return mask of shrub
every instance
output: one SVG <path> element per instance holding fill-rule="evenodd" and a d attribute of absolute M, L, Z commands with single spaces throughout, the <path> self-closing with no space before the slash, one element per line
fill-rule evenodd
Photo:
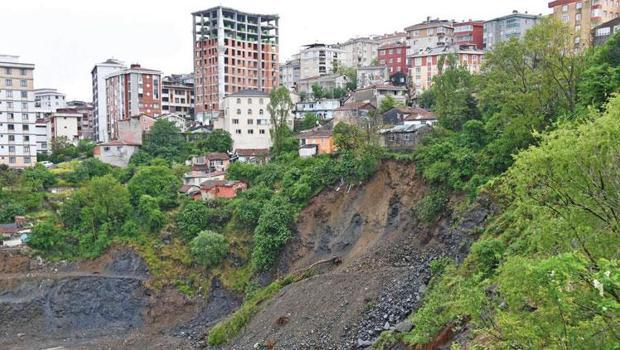
<path fill-rule="evenodd" d="M 176 219 L 178 232 L 188 241 L 192 240 L 200 231 L 207 229 L 209 224 L 208 219 L 209 212 L 207 207 L 202 202 L 190 201 L 184 207 L 177 215 Z"/>
<path fill-rule="evenodd" d="M 200 264 L 206 267 L 212 267 L 218 265 L 228 253 L 229 247 L 227 240 L 223 235 L 210 231 L 202 231 L 190 242 L 190 250 L 196 261 Z"/>
<path fill-rule="evenodd" d="M 413 215 L 418 219 L 425 223 L 432 223 L 445 209 L 448 200 L 445 192 L 440 190 L 431 190 L 431 192 L 418 202 L 413 210 Z"/>
<path fill-rule="evenodd" d="M 276 259 L 281 249 L 292 235 L 291 226 L 294 219 L 294 210 L 285 198 L 275 197 L 265 205 L 254 233 L 254 248 L 251 259 L 254 269 L 260 271 L 266 270 L 272 266 Z"/>

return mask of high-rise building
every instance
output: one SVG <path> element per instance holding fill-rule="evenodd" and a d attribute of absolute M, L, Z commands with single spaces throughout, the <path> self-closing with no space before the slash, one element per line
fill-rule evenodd
<path fill-rule="evenodd" d="M 167 114 L 172 113 L 189 120 L 194 116 L 194 105 L 195 101 L 194 90 L 194 79 L 192 74 L 186 74 L 176 75 L 174 74 L 169 76 L 165 76 L 162 81 L 162 113 Z"/>
<path fill-rule="evenodd" d="M 110 141 L 109 136 L 110 132 L 109 127 L 107 109 L 106 78 L 108 75 L 119 70 L 125 69 L 126 67 L 123 62 L 113 59 L 109 59 L 104 62 L 96 64 L 91 73 L 92 78 L 93 110 L 93 120 L 94 140 L 97 142 L 106 142 Z"/>
<path fill-rule="evenodd" d="M 620 16 L 620 1 L 614 0 L 557 0 L 549 2 L 548 6 L 553 10 L 553 16 L 567 25 L 575 31 L 575 48 L 585 48 L 591 46 L 591 33 L 592 29 L 604 23 Z"/>
<path fill-rule="evenodd" d="M 484 22 L 483 35 L 483 45 L 485 50 L 490 50 L 500 43 L 508 40 L 511 38 L 523 38 L 528 30 L 535 25 L 540 20 L 540 16 L 523 13 L 519 13 L 518 11 L 514 11 L 509 15 L 497 18 Z"/>
<path fill-rule="evenodd" d="M 466 21 L 454 24 L 454 45 L 475 45 L 477 49 L 483 49 L 483 33 L 484 21 Z"/>
<path fill-rule="evenodd" d="M 252 14 L 221 6 L 193 13 L 193 47 L 195 87 L 195 110 L 197 119 L 203 120 L 213 118 L 218 115 L 224 96 L 247 89 L 256 89 L 267 93 L 279 85 L 279 15 Z"/>
<path fill-rule="evenodd" d="M 119 122 L 130 120 L 133 116 L 144 115 L 154 118 L 161 115 L 161 99 L 162 95 L 161 76 L 161 71 L 142 68 L 139 64 L 132 64 L 130 68 L 116 71 L 106 77 L 106 95 L 107 101 L 106 106 L 108 121 L 109 139 L 114 140 L 118 138 L 119 134 Z"/>
<path fill-rule="evenodd" d="M 36 118 L 33 85 L 33 78 L 34 64 L 21 63 L 18 56 L 0 55 L 0 102 L 0 150 L 0 164 L 5 164 L 12 168 L 23 168 L 33 166 L 36 162 L 37 147 L 35 126 Z"/>
<path fill-rule="evenodd" d="M 280 65 L 280 84 L 285 87 L 291 91 L 296 91 L 297 83 L 300 79 L 301 73 L 300 54 L 295 54 L 292 59 L 288 61 L 284 64 Z"/>
<path fill-rule="evenodd" d="M 428 48 L 432 48 L 440 46 L 449 46 L 453 44 L 454 30 L 454 22 L 450 20 L 431 19 L 429 16 L 427 20 L 418 24 L 405 28 L 407 35 L 407 40 L 409 47 L 408 54 L 414 54 L 420 51 Z"/>
<path fill-rule="evenodd" d="M 336 48 L 330 45 L 321 44 L 317 43 L 317 44 L 306 45 L 300 53 L 300 79 L 314 78 L 316 77 L 328 75 L 334 73 L 334 68 L 343 64 L 344 51 Z"/>

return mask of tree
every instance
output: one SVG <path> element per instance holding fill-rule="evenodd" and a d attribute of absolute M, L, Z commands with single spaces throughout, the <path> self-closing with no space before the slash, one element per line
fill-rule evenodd
<path fill-rule="evenodd" d="M 459 64 L 455 55 L 451 54 L 446 56 L 440 56 L 438 66 L 441 73 L 433 78 L 433 94 L 436 98 L 435 111 L 438 117 L 440 125 L 447 129 L 459 131 L 463 125 L 467 120 L 480 117 L 476 106 L 476 102 L 473 96 L 474 92 L 474 82 L 471 73 L 464 67 Z"/>
<path fill-rule="evenodd" d="M 390 110 L 395 107 L 401 107 L 404 105 L 399 101 L 398 101 L 393 97 L 389 95 L 384 97 L 381 101 L 379 109 L 379 113 L 382 114 Z"/>
<path fill-rule="evenodd" d="M 172 122 L 162 119 L 158 119 L 153 125 L 145 136 L 141 150 L 148 154 L 153 158 L 159 157 L 164 159 L 169 162 L 182 162 L 188 157 L 188 146 L 179 129 Z"/>
<path fill-rule="evenodd" d="M 141 222 L 151 232 L 157 232 L 164 226 L 166 222 L 166 218 L 165 214 L 161 212 L 159 205 L 159 201 L 151 196 L 147 195 L 142 195 L 139 200 L 138 207 L 138 211 Z"/>
<path fill-rule="evenodd" d="M 293 105 L 288 88 L 281 86 L 272 91 L 270 95 L 270 100 L 268 108 L 270 115 L 272 129 L 271 130 L 271 134 L 273 142 L 273 148 L 274 154 L 279 155 L 286 150 L 287 142 L 289 143 L 292 136 L 288 123 Z"/>
<path fill-rule="evenodd" d="M 321 85 L 314 83 L 311 87 L 312 91 L 312 95 L 315 100 L 320 100 L 325 97 L 326 93 L 324 89 Z"/>
<path fill-rule="evenodd" d="M 263 271 L 271 267 L 276 260 L 279 253 L 285 244 L 292 236 L 291 226 L 293 221 L 293 208 L 286 199 L 276 196 L 265 205 L 258 221 L 258 225 L 254 231 L 254 247 L 251 259 L 254 269 L 258 271 Z"/>
<path fill-rule="evenodd" d="M 199 145 L 202 151 L 209 152 L 227 152 L 232 151 L 233 147 L 233 141 L 231 135 L 226 130 L 213 130 L 208 136 L 206 140 Z"/>
<path fill-rule="evenodd" d="M 579 100 L 583 107 L 593 106 L 601 111 L 607 101 L 613 93 L 620 91 L 620 31 L 611 37 L 603 46 L 590 53 L 587 58 L 587 67 L 578 86 Z"/>
<path fill-rule="evenodd" d="M 435 91 L 432 89 L 427 89 L 422 92 L 418 98 L 417 102 L 419 106 L 425 109 L 429 110 L 433 110 L 436 102 L 436 97 L 433 91 Z"/>
<path fill-rule="evenodd" d="M 189 201 L 177 215 L 176 220 L 177 224 L 177 228 L 184 238 L 189 241 L 195 237 L 200 231 L 205 230 L 209 228 L 209 223 L 208 219 L 209 213 L 208 209 L 204 203 L 197 201 Z"/>
<path fill-rule="evenodd" d="M 67 176 L 67 180 L 72 183 L 77 184 L 89 180 L 94 177 L 98 177 L 106 175 L 112 173 L 112 168 L 110 165 L 106 164 L 95 158 L 90 158 L 83 161 L 78 164 L 74 171 Z"/>
<path fill-rule="evenodd" d="M 42 165 L 38 164 L 34 167 L 25 169 L 23 174 L 25 182 L 29 188 L 33 191 L 40 191 L 45 190 L 56 184 L 57 180 L 55 176 L 46 168 Z"/>
<path fill-rule="evenodd" d="M 335 145 L 338 150 L 343 151 L 352 151 L 356 150 L 361 149 L 364 144 L 364 138 L 362 130 L 358 126 L 347 124 L 349 123 L 340 122 L 334 127 L 333 136 Z"/>
<path fill-rule="evenodd" d="M 70 143 L 66 137 L 57 137 L 52 140 L 51 145 L 51 149 L 52 153 L 50 157 L 49 157 L 51 162 L 58 163 L 71 160 L 76 158 L 80 155 L 77 149 L 72 143 Z"/>
<path fill-rule="evenodd" d="M 301 131 L 311 129 L 319 125 L 320 119 L 315 113 L 306 113 L 301 121 L 297 122 L 297 120 L 295 127 L 296 131 Z"/>
<path fill-rule="evenodd" d="M 223 235 L 210 231 L 202 231 L 190 242 L 190 250 L 196 261 L 207 268 L 216 266 L 221 263 L 221 262 L 228 253 L 229 247 L 227 240 Z"/>
<path fill-rule="evenodd" d="M 134 205 L 138 205 L 140 198 L 144 195 L 148 195 L 156 199 L 162 209 L 169 209 L 175 207 L 177 204 L 178 190 L 181 185 L 181 181 L 176 177 L 170 168 L 162 166 L 147 166 L 139 168 L 136 174 L 130 180 L 127 187 L 131 195 L 131 200 Z"/>

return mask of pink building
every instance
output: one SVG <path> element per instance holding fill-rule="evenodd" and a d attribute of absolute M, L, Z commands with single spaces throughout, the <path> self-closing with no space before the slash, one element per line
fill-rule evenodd
<path fill-rule="evenodd" d="M 239 181 L 213 180 L 209 180 L 204 182 L 200 185 L 202 197 L 203 200 L 222 198 L 226 199 L 235 198 L 239 192 L 243 191 L 247 189 L 247 184 L 243 182 Z"/>
<path fill-rule="evenodd" d="M 142 68 L 137 64 L 133 64 L 130 68 L 116 71 L 106 78 L 107 112 L 109 139 L 117 139 L 119 135 L 119 122 L 130 120 L 131 116 L 144 115 L 154 118 L 162 114 L 161 99 L 162 90 L 161 83 L 161 72 L 154 70 Z"/>

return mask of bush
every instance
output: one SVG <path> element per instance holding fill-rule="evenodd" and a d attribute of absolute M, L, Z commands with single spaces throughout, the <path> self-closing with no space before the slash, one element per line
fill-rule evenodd
<path fill-rule="evenodd" d="M 74 171 L 67 176 L 67 180 L 72 183 L 77 184 L 89 180 L 94 177 L 103 176 L 112 173 L 112 168 L 110 165 L 106 164 L 95 158 L 90 158 L 78 164 Z"/>
<path fill-rule="evenodd" d="M 501 261 L 504 252 L 506 248 L 504 243 L 500 240 L 496 239 L 487 239 L 479 241 L 472 245 L 471 251 L 478 270 L 487 275 L 489 275 L 497 268 Z"/>
<path fill-rule="evenodd" d="M 207 229 L 209 225 L 208 219 L 209 213 L 208 208 L 202 202 L 194 201 L 189 201 L 177 215 L 176 220 L 178 230 L 185 239 L 185 240 L 190 241 L 201 231 Z"/>
<path fill-rule="evenodd" d="M 448 199 L 446 193 L 440 190 L 431 190 L 427 195 L 418 202 L 413 210 L 413 216 L 425 223 L 431 223 L 435 221 L 441 213 L 445 210 Z"/>
<path fill-rule="evenodd" d="M 223 235 L 210 231 L 202 231 L 190 242 L 190 250 L 196 261 L 200 264 L 206 267 L 213 267 L 219 264 L 228 253 L 229 249 L 228 243 L 226 239 Z"/>
<path fill-rule="evenodd" d="M 131 195 L 131 200 L 134 205 L 138 205 L 140 198 L 144 195 L 148 195 L 158 200 L 159 205 L 163 209 L 169 209 L 175 207 L 177 204 L 178 190 L 181 185 L 181 181 L 174 175 L 171 169 L 163 166 L 142 166 L 129 182 L 127 187 Z"/>
<path fill-rule="evenodd" d="M 262 271 L 269 269 L 276 260 L 280 251 L 292 235 L 291 226 L 294 219 L 294 208 L 284 199 L 280 197 L 275 197 L 265 205 L 254 233 L 254 248 L 251 259 L 255 270 Z"/>

